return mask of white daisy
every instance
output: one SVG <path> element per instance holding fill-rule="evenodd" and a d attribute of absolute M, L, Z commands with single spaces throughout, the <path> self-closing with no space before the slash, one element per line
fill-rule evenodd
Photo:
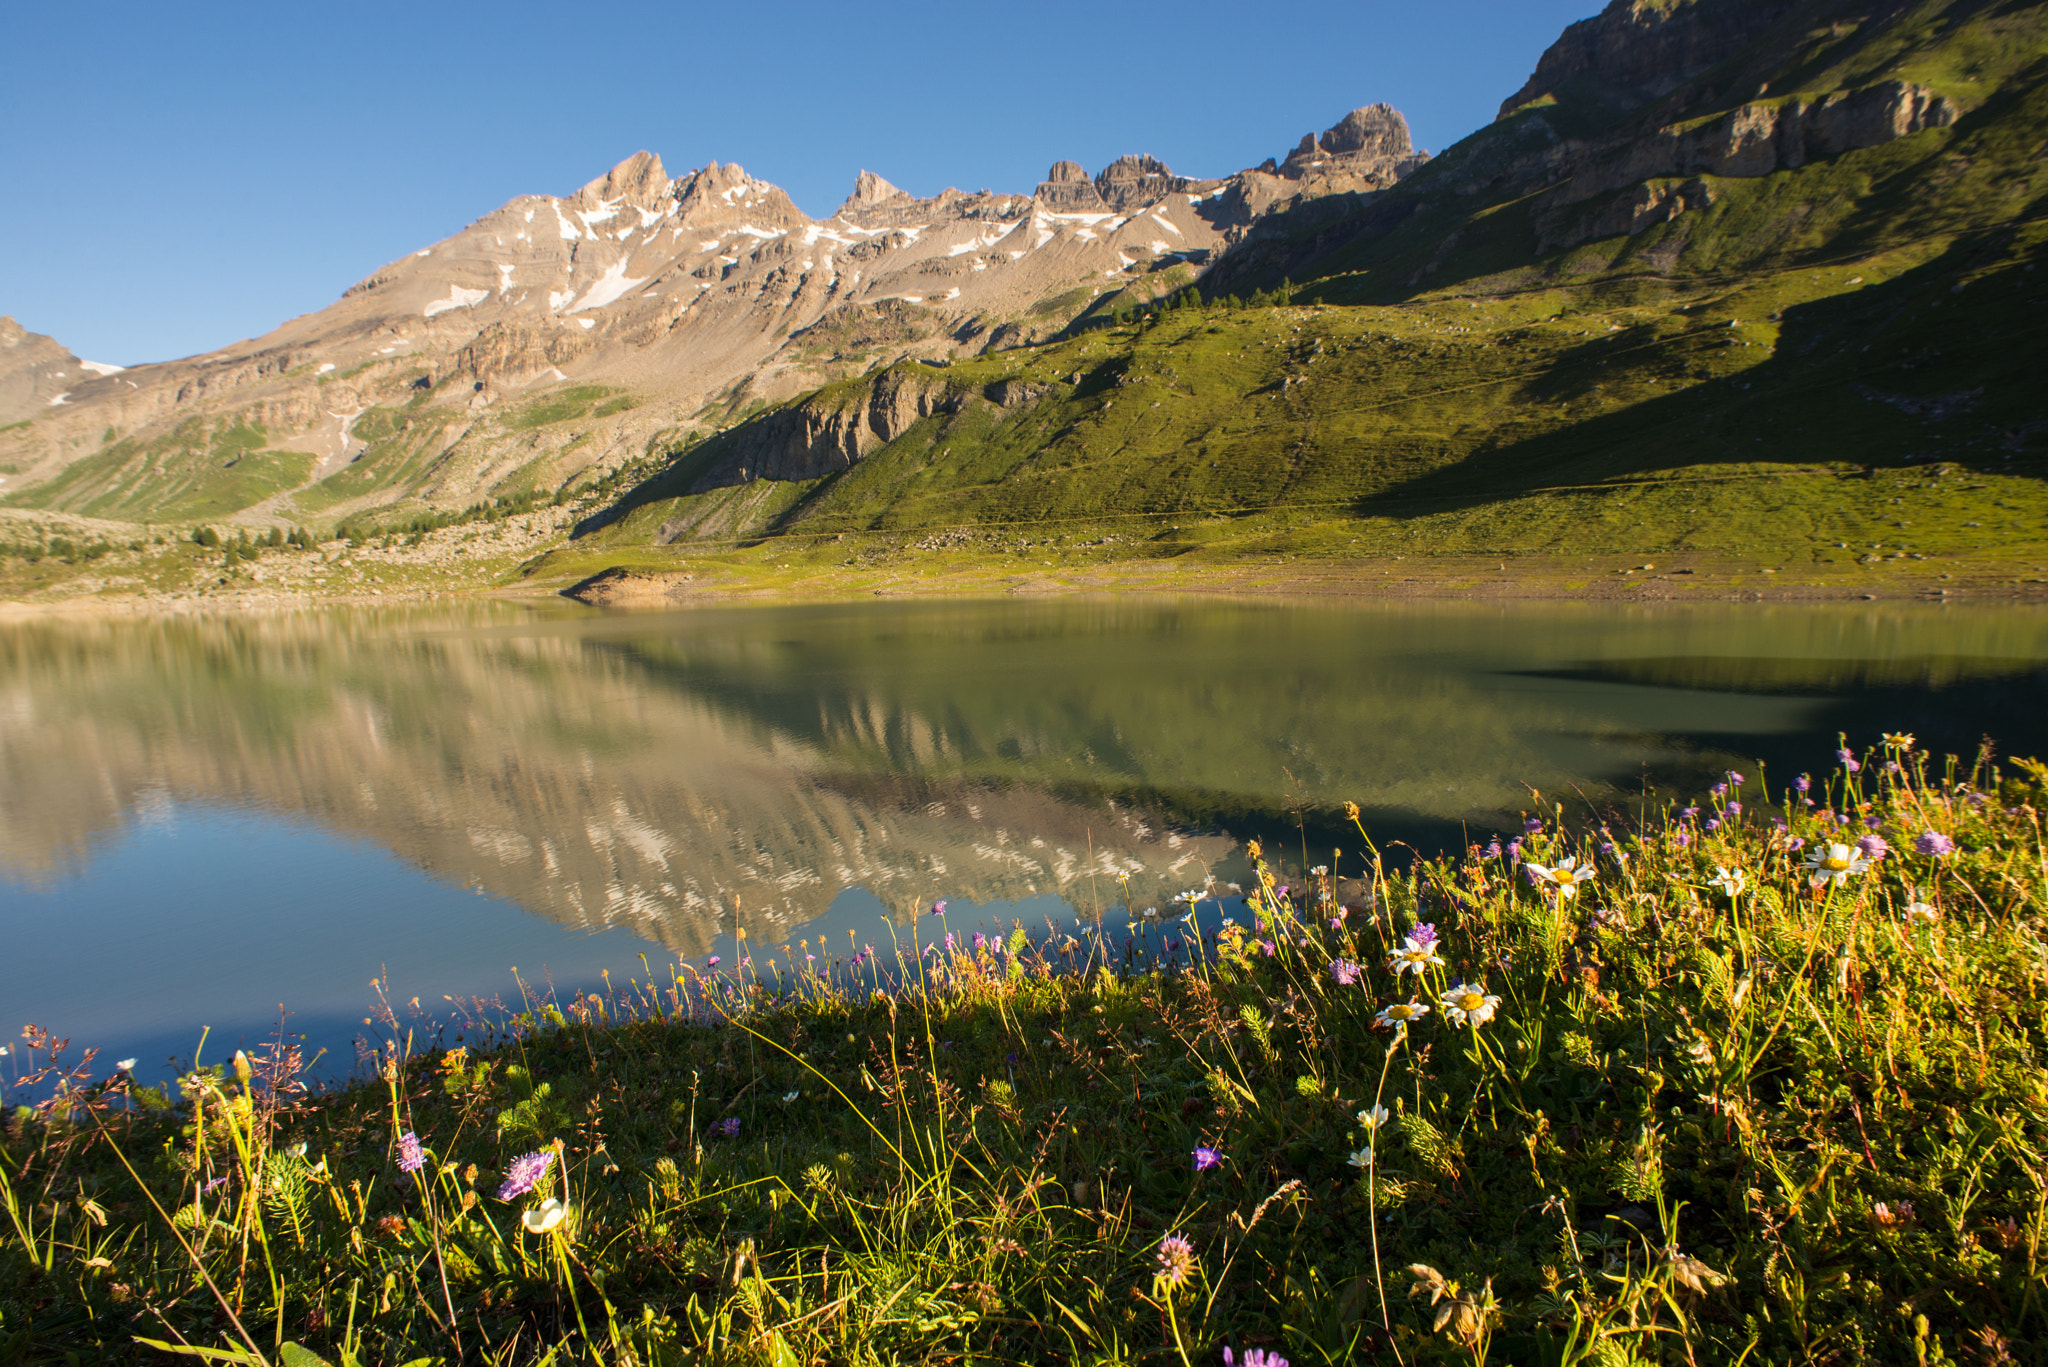
<path fill-rule="evenodd" d="M 1397 973 L 1412 973 L 1419 975 L 1432 966 L 1441 967 L 1446 962 L 1436 953 L 1435 940 L 1419 941 L 1412 935 L 1404 939 L 1403 945 L 1390 953 L 1389 969 Z"/>
<path fill-rule="evenodd" d="M 1499 996 L 1486 994 L 1481 985 L 1461 983 L 1454 987 L 1440 999 L 1439 1004 L 1454 1024 L 1478 1026 L 1487 1022 L 1494 1016 L 1500 1002 Z"/>
<path fill-rule="evenodd" d="M 1419 1002 L 1395 1003 L 1383 1009 L 1375 1018 L 1375 1027 L 1393 1027 L 1399 1030 L 1405 1030 L 1409 1024 L 1429 1014 L 1430 1006 Z"/>
<path fill-rule="evenodd" d="M 1523 867 L 1538 884 L 1555 891 L 1563 898 L 1575 897 L 1579 885 L 1594 878 L 1596 874 L 1591 864 L 1579 866 L 1575 856 L 1566 856 L 1553 866 L 1546 866 L 1530 861 L 1524 861 Z"/>
<path fill-rule="evenodd" d="M 1827 843 L 1815 847 L 1807 861 L 1811 886 L 1821 888 L 1831 882 L 1838 886 L 1852 876 L 1862 874 L 1870 868 L 1870 862 L 1854 846 L 1838 843 Z"/>

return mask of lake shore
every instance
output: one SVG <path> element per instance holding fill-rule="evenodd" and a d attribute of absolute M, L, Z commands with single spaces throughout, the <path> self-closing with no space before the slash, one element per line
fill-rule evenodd
<path fill-rule="evenodd" d="M 0 1255 L 0 1310 L 31 1353 L 108 1360 L 163 1335 L 230 1362 L 481 1360 L 516 1362 L 1036 1361 L 1089 1356 L 1184 1362 L 1270 1351 L 1296 1363 L 1396 1352 L 1416 1363 L 1553 1360 L 1571 1343 L 1590 1360 L 1680 1345 L 1691 1363 L 1787 1360 L 1816 1340 L 1856 1345 L 1859 1360 L 1954 1360 L 2038 1342 L 2038 1260 L 2043 1234 L 2040 938 L 2048 905 L 2038 856 L 2048 768 L 1945 764 L 1896 735 L 1808 788 L 1770 791 L 1742 774 L 1636 825 L 1570 830 L 1535 817 L 1517 840 L 1401 868 L 1353 854 L 1344 869 L 1281 869 L 1253 846 L 1249 923 L 1190 932 L 1181 907 L 1117 933 L 953 935 L 939 907 L 917 913 L 879 980 L 870 948 L 763 943 L 596 992 L 537 996 L 463 1040 L 390 1041 L 374 1079 L 309 1097 L 286 1046 L 190 1068 L 176 1087 L 146 1088 L 104 1065 L 54 1077 L 55 1096 L 0 1138 L 0 1192 L 16 1219 Z"/>
<path fill-rule="evenodd" d="M 1782 566 L 1701 554 L 1584 557 L 1443 555 L 1175 560 L 1092 558 L 1026 565 L 980 557 L 906 554 L 896 560 L 861 567 L 770 564 L 744 552 L 707 556 L 647 547 L 626 556 L 578 556 L 557 552 L 538 573 L 522 578 L 510 562 L 412 566 L 396 556 L 374 583 L 337 581 L 332 588 L 228 581 L 172 592 L 59 584 L 27 597 L 0 597 L 0 622 L 47 615 L 306 610 L 323 606 L 386 606 L 487 597 L 521 600 L 568 598 L 605 608 L 662 608 L 721 602 L 828 601 L 883 597 L 978 597 L 1092 594 L 1205 595 L 1318 601 L 1427 600 L 1570 601 L 1661 604 L 1696 602 L 1817 603 L 1835 602 L 2048 603 L 2048 568 L 2030 561 L 1993 558 Z"/>

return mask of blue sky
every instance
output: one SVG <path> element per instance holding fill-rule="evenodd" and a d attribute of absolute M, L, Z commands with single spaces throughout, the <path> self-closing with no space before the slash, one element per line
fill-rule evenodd
<path fill-rule="evenodd" d="M 920 195 L 953 186 L 1029 192 L 1051 161 L 1070 157 L 1093 171 L 1123 152 L 1150 152 L 1186 174 L 1221 175 L 1277 155 L 1355 106 L 1384 100 L 1406 113 L 1421 145 L 1436 152 L 1487 122 L 1565 25 L 1598 10 L 1600 0 L 1356 0 L 1264 6 L 1209 3 L 1022 6 L 896 0 L 888 5 L 620 3 L 588 7 L 523 3 L 145 4 L 11 6 L 0 71 L 0 310 L 93 360 L 130 365 L 211 350 L 321 307 L 382 264 L 447 235 L 520 193 L 567 193 L 641 147 L 661 154 L 672 175 L 712 160 L 739 162 L 817 215 L 836 207 L 863 166 Z"/>

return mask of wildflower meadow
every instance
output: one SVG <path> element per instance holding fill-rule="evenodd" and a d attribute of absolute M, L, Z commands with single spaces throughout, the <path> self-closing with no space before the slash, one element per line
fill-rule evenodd
<path fill-rule="evenodd" d="M 1931 757 L 1897 734 L 1790 780 L 1731 772 L 1696 800 L 1595 810 L 1537 801 L 1514 836 L 1426 860 L 1375 847 L 1368 831 L 1289 867 L 1252 842 L 1253 884 L 1195 887 L 1165 909 L 1120 906 L 1069 927 L 970 935 L 921 905 L 889 945 L 744 945 L 732 963 L 681 964 L 599 994 L 536 998 L 463 1040 L 393 1038 L 353 1085 L 311 1090 L 290 1047 L 195 1062 L 175 1087 L 146 1088 L 32 1029 L 17 1048 L 34 1064 L 0 1146 L 0 1361 L 194 1360 L 278 1364 L 799 1364 L 1073 1362 L 1294 1367 L 1353 1361 L 1480 1364 L 2048 1363 L 2041 1246 L 2048 1219 L 2048 1073 L 2043 1067 L 2048 767 Z"/>

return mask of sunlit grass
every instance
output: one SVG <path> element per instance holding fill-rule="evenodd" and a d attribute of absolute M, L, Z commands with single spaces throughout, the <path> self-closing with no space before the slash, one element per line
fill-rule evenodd
<path fill-rule="evenodd" d="M 1053 935 L 971 933 L 930 907 L 884 943 L 760 944 L 569 1000 L 532 994 L 508 1017 L 466 1021 L 467 1043 L 394 1036 L 366 1082 L 327 1096 L 301 1095 L 291 1051 L 193 1068 L 176 1090 L 146 1090 L 90 1065 L 45 1076 L 7 1130 L 0 1342 L 25 1359 L 133 1359 L 138 1338 L 217 1360 L 563 1362 L 1203 1361 L 1270 1353 L 1293 1362 L 2040 1362 L 2048 1087 L 2043 1070 L 2044 767 L 1933 762 L 1896 736 L 1874 754 L 1834 757 L 1808 786 L 1734 775 L 1687 807 L 1576 829 L 1539 804 L 1519 839 L 1411 865 L 1360 847 L 1285 871 L 1255 845 L 1251 886 L 1201 885 L 1163 908 L 1123 907 Z"/>

